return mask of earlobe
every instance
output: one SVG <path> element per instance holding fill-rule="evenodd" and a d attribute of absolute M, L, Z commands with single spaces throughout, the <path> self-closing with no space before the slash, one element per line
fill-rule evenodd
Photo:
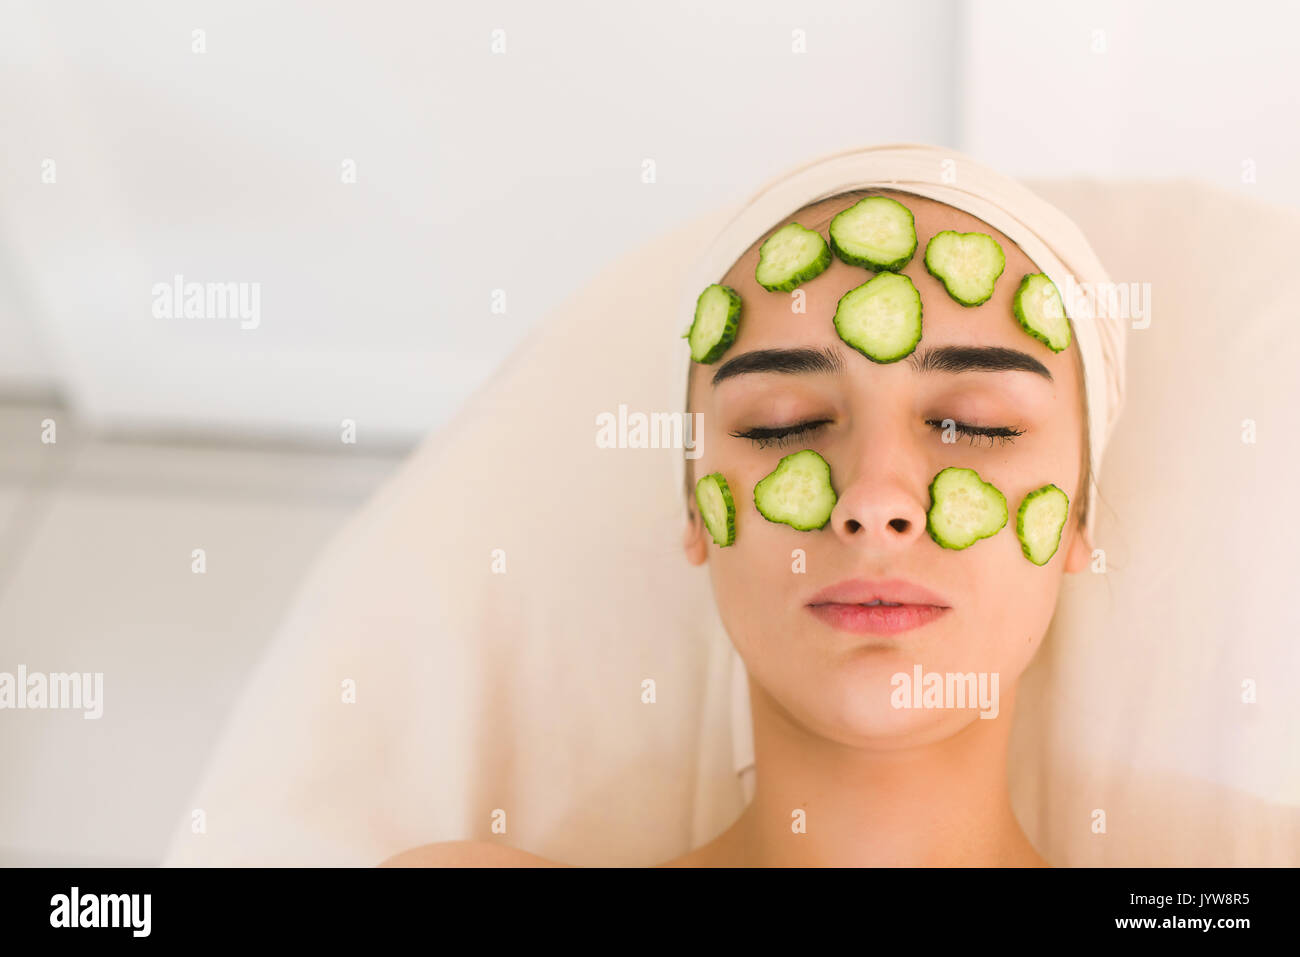
<path fill-rule="evenodd" d="M 706 561 L 709 539 L 706 535 L 700 515 L 697 509 L 693 507 L 688 507 L 688 519 L 683 538 L 683 546 L 688 561 L 693 565 L 699 566 Z"/>
<path fill-rule="evenodd" d="M 1076 573 L 1086 570 L 1089 566 L 1091 558 L 1092 548 L 1085 535 L 1083 527 L 1076 527 L 1071 534 L 1071 540 L 1066 560 L 1065 573 Z"/>

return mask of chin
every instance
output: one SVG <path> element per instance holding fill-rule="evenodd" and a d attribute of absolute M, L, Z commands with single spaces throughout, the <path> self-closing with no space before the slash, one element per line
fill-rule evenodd
<path fill-rule="evenodd" d="M 943 739 L 957 732 L 974 720 L 980 720 L 978 708 L 924 707 L 895 707 L 901 694 L 894 683 L 894 676 L 902 672 L 912 677 L 915 664 L 922 664 L 924 672 L 949 671 L 941 661 L 917 660 L 924 657 L 896 643 L 888 645 L 873 641 L 846 660 L 834 675 L 827 676 L 825 685 L 805 697 L 808 710 L 823 727 L 822 731 L 837 740 L 861 746 L 908 747 Z"/>
<path fill-rule="evenodd" d="M 877 688 L 869 695 L 842 701 L 840 710 L 844 726 L 854 734 L 863 738 L 880 741 L 898 740 L 913 743 L 917 736 L 928 737 L 944 727 L 959 726 L 965 719 L 951 710 L 935 709 L 896 708 L 891 703 L 887 678 L 882 688 Z"/>

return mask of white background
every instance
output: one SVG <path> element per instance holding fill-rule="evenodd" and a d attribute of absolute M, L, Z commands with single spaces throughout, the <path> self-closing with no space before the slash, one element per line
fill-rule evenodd
<path fill-rule="evenodd" d="M 3 4 L 0 116 L 0 393 L 54 392 L 91 424 L 111 431 L 244 433 L 337 443 L 340 420 L 356 419 L 360 440 L 409 443 L 446 419 L 547 311 L 619 253 L 712 204 L 739 198 L 778 170 L 830 148 L 910 139 L 954 146 L 1014 175 L 1193 176 L 1300 205 L 1296 7 L 1262 3 L 1116 3 L 952 2 L 794 3 L 747 2 L 622 4 L 464 4 L 181 2 Z M 233 319 L 154 319 L 150 288 L 179 272 L 189 281 L 261 283 L 261 326 L 245 331 Z M 491 313 L 492 289 L 505 290 L 507 314 Z M 357 183 L 341 183 L 342 163 L 356 161 Z M 56 162 L 57 183 L 40 182 L 44 160 Z M 505 30 L 506 53 L 492 53 L 492 30 Z M 1257 183 L 1240 183 L 1245 161 L 1254 161 Z M 793 53 L 794 30 L 804 30 L 807 53 Z M 643 161 L 655 162 L 655 183 L 642 183 Z M 191 50 L 196 29 L 205 31 L 206 53 Z"/>

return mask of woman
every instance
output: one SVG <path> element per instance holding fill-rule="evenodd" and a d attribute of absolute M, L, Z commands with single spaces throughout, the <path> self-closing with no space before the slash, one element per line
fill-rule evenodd
<path fill-rule="evenodd" d="M 1081 349 L 1076 340 L 1057 352 L 1016 321 L 1012 303 L 1023 276 L 1044 272 L 1009 236 L 963 209 L 900 188 L 845 191 L 795 210 L 758 237 L 718 281 L 737 293 L 743 306 L 735 338 L 712 362 L 689 362 L 688 408 L 703 413 L 703 456 L 687 465 L 686 558 L 708 566 L 720 617 L 748 672 L 757 776 L 752 799 L 740 817 L 716 839 L 662 866 L 1046 866 L 1012 813 L 1006 776 L 1016 685 L 1047 631 L 1064 573 L 1084 571 L 1090 559 L 1091 461 L 1114 420 L 1115 405 L 1104 410 L 1104 429 L 1094 433 Z M 756 276 L 764 241 L 790 222 L 828 237 L 830 220 L 868 196 L 888 196 L 913 214 L 917 251 L 899 271 L 920 293 L 923 332 L 911 353 L 899 361 L 875 362 L 842 337 L 833 319 L 843 296 L 877 274 L 834 255 L 824 270 L 791 290 L 771 291 Z M 932 480 L 949 467 L 972 470 L 1006 499 L 1006 525 L 961 548 L 944 547 L 930 529 Z M 759 510 L 753 491 L 788 454 L 811 449 L 827 463 L 835 500 L 824 526 L 802 531 Z M 1006 261 L 986 301 L 965 306 L 924 265 L 929 240 L 946 229 L 995 239 Z M 1015 528 L 1018 508 L 1028 494 L 1051 484 L 1066 494 L 1069 509 L 1056 546 L 1042 565 L 1029 559 Z M 385 862 L 389 866 L 556 866 L 534 855 L 480 842 L 454 842 L 417 847 Z M 707 527 L 693 492 L 701 477 L 722 474 L 734 502 L 734 540 L 723 546 Z M 911 686 L 927 676 L 975 676 L 980 700 L 926 699 Z M 873 597 L 901 605 L 894 609 L 862 607 Z"/>

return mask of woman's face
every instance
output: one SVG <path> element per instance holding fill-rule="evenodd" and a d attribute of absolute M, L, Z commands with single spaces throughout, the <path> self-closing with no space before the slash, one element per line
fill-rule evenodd
<path fill-rule="evenodd" d="M 703 456 L 693 461 L 693 478 L 720 471 L 730 485 L 736 508 L 736 541 L 725 549 L 712 544 L 696 509 L 686 535 L 686 551 L 692 563 L 708 562 L 719 613 L 753 680 L 793 719 L 823 737 L 858 746 L 900 747 L 946 737 L 980 716 L 978 709 L 894 708 L 892 675 L 930 672 L 996 674 L 1002 707 L 1006 705 L 1051 620 L 1063 572 L 1086 568 L 1090 550 L 1077 527 L 1083 424 L 1076 342 L 1058 354 L 1026 333 L 1013 318 L 1012 298 L 1023 275 L 1040 271 L 1014 243 L 975 217 L 932 200 L 880 190 L 913 211 L 918 237 L 917 253 L 902 271 L 918 289 L 923 305 L 923 336 L 910 358 L 877 365 L 839 339 L 832 321 L 838 299 L 874 274 L 836 259 L 821 275 L 802 285 L 805 312 L 795 312 L 796 294 L 765 291 L 755 280 L 759 242 L 721 280 L 740 294 L 743 306 L 738 337 L 713 365 L 691 364 L 691 409 L 704 415 Z M 886 635 L 856 631 L 809 605 L 818 593 L 843 581 L 901 579 L 936 593 L 948 609 L 918 628 Z M 963 550 L 943 549 L 926 531 L 930 481 L 948 465 L 973 469 L 1006 496 L 1009 520 L 1001 530 Z M 786 455 L 808 447 L 827 460 L 838 500 L 824 529 L 801 531 L 765 519 L 754 506 L 753 488 Z M 976 307 L 963 307 L 923 267 L 926 242 L 942 229 L 988 233 L 1000 243 L 1007 262 L 990 300 Z M 1052 482 L 1069 495 L 1069 515 L 1056 553 L 1043 567 L 1026 560 L 1015 531 L 1016 511 L 1027 492 Z M 1014 350 L 993 355 L 1045 371 L 918 368 L 922 354 L 947 347 Z M 727 364 L 760 350 L 813 350 L 831 359 L 817 369 L 787 367 L 734 372 Z M 856 197 L 828 200 L 789 218 L 826 235 L 830 217 L 857 201 Z M 943 441 L 944 419 L 967 425 L 1011 428 L 1022 433 L 1010 441 L 958 435 L 955 444 Z M 766 444 L 732 434 L 825 420 L 826 425 Z"/>

